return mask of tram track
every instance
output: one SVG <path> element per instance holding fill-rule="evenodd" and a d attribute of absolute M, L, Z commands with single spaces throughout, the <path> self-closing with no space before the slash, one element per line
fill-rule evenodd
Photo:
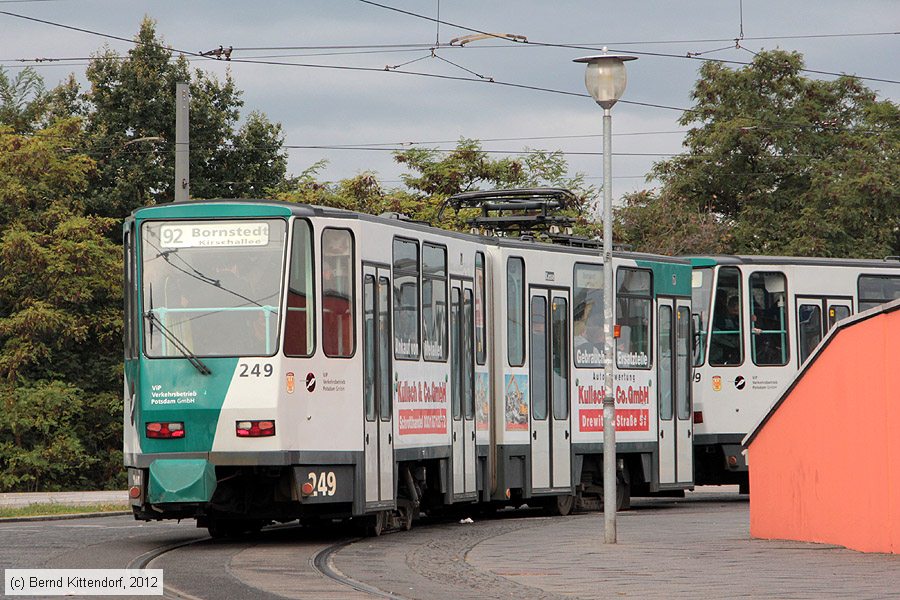
<path fill-rule="evenodd" d="M 208 537 L 180 542 L 157 547 L 140 555 L 128 563 L 125 569 L 143 569 L 152 568 L 152 562 L 170 552 L 190 546 L 209 541 Z M 204 600 L 204 599 L 190 594 L 164 582 L 164 597 L 176 600 Z"/>
<path fill-rule="evenodd" d="M 326 547 L 312 555 L 309 560 L 309 564 L 312 569 L 324 577 L 360 592 L 366 593 L 376 597 L 385 598 L 391 598 L 397 600 L 412 600 L 399 594 L 388 592 L 346 576 L 334 566 L 332 558 L 338 552 L 349 545 L 363 538 L 352 538 L 335 543 Z"/>

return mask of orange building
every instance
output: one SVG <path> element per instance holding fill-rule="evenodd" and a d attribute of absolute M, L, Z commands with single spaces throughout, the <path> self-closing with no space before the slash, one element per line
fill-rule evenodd
<path fill-rule="evenodd" d="M 754 538 L 786 539 L 835 544 L 865 552 L 900 553 L 900 299 L 838 323 L 807 362 L 773 407 L 744 441 L 750 468 L 750 534 Z"/>

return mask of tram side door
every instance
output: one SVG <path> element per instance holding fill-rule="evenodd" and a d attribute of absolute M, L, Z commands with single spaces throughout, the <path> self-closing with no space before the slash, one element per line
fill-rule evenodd
<path fill-rule="evenodd" d="M 531 486 L 533 491 L 545 491 L 550 489 L 571 488 L 571 457 L 569 325 L 569 295 L 567 290 L 553 289 L 531 289 L 529 306 L 530 330 L 529 338 L 530 352 L 529 370 L 531 409 L 529 413 L 531 437 Z"/>
<path fill-rule="evenodd" d="M 452 280 L 450 305 L 451 373 L 451 397 L 453 496 L 455 500 L 476 499 L 476 485 L 474 381 L 474 330 L 473 289 L 470 281 Z"/>
<path fill-rule="evenodd" d="M 660 298 L 657 307 L 657 364 L 658 440 L 658 482 L 662 488 L 675 484 L 690 484 L 693 480 L 693 431 L 691 393 L 691 319 L 689 303 L 668 298 Z"/>
<path fill-rule="evenodd" d="M 675 310 L 675 375 L 674 379 L 675 393 L 676 479 L 679 484 L 693 484 L 694 461 L 693 426 L 691 332 L 691 305 L 688 301 L 677 300 Z"/>
<path fill-rule="evenodd" d="M 390 272 L 387 268 L 363 265 L 363 286 L 364 408 L 365 425 L 364 442 L 365 466 L 365 496 L 367 505 L 388 503 L 393 505 L 394 495 L 394 467 L 391 374 L 391 306 L 390 301 L 391 289 Z"/>
<path fill-rule="evenodd" d="M 658 483 L 663 487 L 676 483 L 676 426 L 674 417 L 675 399 L 675 356 L 674 321 L 675 317 L 673 300 L 668 298 L 660 298 L 658 302 L 657 315 L 657 373 L 658 435 Z"/>
<path fill-rule="evenodd" d="M 802 365 L 831 328 L 840 320 L 850 316 L 852 311 L 850 298 L 809 297 L 797 296 L 795 302 L 797 313 L 797 323 L 799 352 L 798 353 L 798 364 Z"/>

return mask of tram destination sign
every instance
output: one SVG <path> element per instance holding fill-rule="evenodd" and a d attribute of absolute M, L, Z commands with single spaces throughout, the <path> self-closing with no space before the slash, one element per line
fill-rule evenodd
<path fill-rule="evenodd" d="M 264 246 L 269 244 L 269 224 L 264 222 L 232 222 L 228 223 L 183 223 L 162 225 L 160 229 L 161 246 L 165 248 L 224 247 L 247 246 Z"/>

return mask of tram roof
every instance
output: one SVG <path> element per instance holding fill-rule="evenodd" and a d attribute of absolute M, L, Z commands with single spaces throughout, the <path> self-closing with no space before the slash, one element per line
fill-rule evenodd
<path fill-rule="evenodd" d="M 788 266 L 792 265 L 817 266 L 872 267 L 900 268 L 900 260 L 886 258 L 881 260 L 875 259 L 834 258 L 814 257 L 766 256 L 741 255 L 686 255 L 680 257 L 691 261 L 695 267 L 722 265 L 769 265 Z"/>
<path fill-rule="evenodd" d="M 260 215 L 277 216 L 321 217 L 351 219 L 401 226 L 409 230 L 478 242 L 503 248 L 533 249 L 595 257 L 602 257 L 602 247 L 583 247 L 563 245 L 524 237 L 507 237 L 461 232 L 435 227 L 429 224 L 405 218 L 395 213 L 375 215 L 339 208 L 266 199 L 200 199 L 169 203 L 135 209 L 131 215 L 131 219 L 199 218 L 215 216 L 230 217 L 245 216 L 248 212 Z M 613 255 L 619 258 L 681 264 L 687 264 L 690 257 L 675 257 L 614 249 Z M 206 214 L 202 207 L 222 207 L 228 205 L 229 209 Z"/>

